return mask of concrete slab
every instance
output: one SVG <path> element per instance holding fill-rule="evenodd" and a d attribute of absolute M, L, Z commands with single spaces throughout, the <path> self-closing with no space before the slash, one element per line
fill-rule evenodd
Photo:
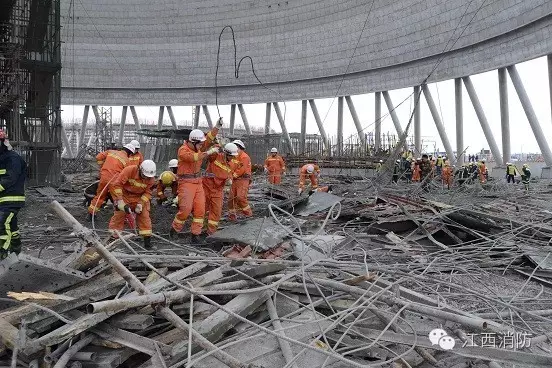
<path fill-rule="evenodd" d="M 327 209 L 339 202 L 343 199 L 341 197 L 334 195 L 330 193 L 318 192 L 314 192 L 309 198 L 305 206 L 301 206 L 298 211 L 296 215 L 303 216 L 307 216 Z"/>
<path fill-rule="evenodd" d="M 237 243 L 249 245 L 254 249 L 267 250 L 273 248 L 282 242 L 287 235 L 287 233 L 282 227 L 275 223 L 272 218 L 258 218 L 227 227 L 218 231 L 214 234 L 208 237 L 208 239 L 218 241 L 230 243 Z"/>
<path fill-rule="evenodd" d="M 296 239 L 291 240 L 294 246 L 294 254 L 299 259 L 304 259 L 305 262 L 311 262 L 315 260 L 329 258 L 333 249 L 345 239 L 345 237 L 336 235 L 321 235 L 315 236 L 311 235 L 303 236 L 307 241 L 312 240 L 312 242 L 304 243 Z"/>
<path fill-rule="evenodd" d="M 552 246 L 548 246 L 534 247 L 526 245 L 520 245 L 518 246 L 524 253 L 524 255 L 528 257 L 534 264 L 539 266 L 542 269 L 548 270 L 552 270 Z"/>
<path fill-rule="evenodd" d="M 41 291 L 45 291 L 54 292 L 67 287 L 74 285 L 79 282 L 86 279 L 85 274 L 79 271 L 63 267 L 57 264 L 42 260 L 23 254 L 17 255 L 12 252 L 7 258 L 0 262 L 0 295 L 5 295 L 9 291 L 32 291 L 36 292 Z M 13 306 L 14 303 L 0 302 L 0 310 Z"/>

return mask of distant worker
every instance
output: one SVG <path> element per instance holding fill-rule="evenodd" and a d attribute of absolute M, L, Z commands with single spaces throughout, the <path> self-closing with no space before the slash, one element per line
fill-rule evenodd
<path fill-rule="evenodd" d="M 298 193 L 300 194 L 304 191 L 306 179 L 308 178 L 310 179 L 311 189 L 316 190 L 318 187 L 318 179 L 320 176 L 320 169 L 318 165 L 314 164 L 306 164 L 300 169 L 299 174 L 299 186 Z"/>
<path fill-rule="evenodd" d="M 152 225 L 150 215 L 150 204 L 152 188 L 155 184 L 156 164 L 151 160 L 145 160 L 139 167 L 135 165 L 130 165 L 123 169 L 111 186 L 111 195 L 116 204 L 116 209 L 109 223 L 109 230 L 113 232 L 116 230 L 121 231 L 124 229 L 125 215 L 134 213 L 136 216 L 136 224 L 139 231 L 139 235 L 143 237 L 144 247 L 148 249 L 151 248 Z"/>
<path fill-rule="evenodd" d="M 521 176 L 522 182 L 524 185 L 526 191 L 530 190 L 529 189 L 529 184 L 531 176 L 531 172 L 529 167 L 528 164 L 523 164 Z"/>
<path fill-rule="evenodd" d="M 228 218 L 231 222 L 237 220 L 237 215 L 240 213 L 247 217 L 252 216 L 252 210 L 248 202 L 248 195 L 252 169 L 251 160 L 249 156 L 245 151 L 245 144 L 240 140 L 234 140 L 233 142 L 238 148 L 238 155 L 233 160 L 235 167 L 233 174 L 233 179 L 228 200 L 228 204 L 229 214 Z"/>
<path fill-rule="evenodd" d="M 21 239 L 18 226 L 18 213 L 25 203 L 25 197 L 26 163 L 19 154 L 12 150 L 12 147 L 4 130 L 0 130 L 0 246 L 0 259 L 4 259 L 11 253 L 19 254 L 21 251 Z"/>
<path fill-rule="evenodd" d="M 441 176 L 444 165 L 444 160 L 442 156 L 440 155 L 438 155 L 437 160 L 435 165 L 436 169 L 436 174 Z"/>
<path fill-rule="evenodd" d="M 412 173 L 413 171 L 412 180 L 414 182 L 419 182 L 421 178 L 421 170 L 420 168 L 421 158 L 419 158 L 415 160 L 417 161 L 413 161 L 412 166 L 413 166 Z"/>
<path fill-rule="evenodd" d="M 193 217 L 191 227 L 192 239 L 192 243 L 202 243 L 200 236 L 203 225 L 205 213 L 205 196 L 202 183 L 201 172 L 201 166 L 204 159 L 213 154 L 219 151 L 219 147 L 212 147 L 213 143 L 220 128 L 222 128 L 223 121 L 220 117 L 217 124 L 206 136 L 201 130 L 195 129 L 190 132 L 188 140 L 184 142 L 178 151 L 178 168 L 177 172 L 178 180 L 178 202 L 179 210 L 174 219 L 172 225 L 169 236 L 174 238 L 183 228 L 188 216 L 192 213 Z"/>
<path fill-rule="evenodd" d="M 432 163 L 429 159 L 429 158 L 427 154 L 423 154 L 422 156 L 422 160 L 420 164 L 421 176 L 421 181 L 422 187 L 425 191 L 429 191 L 430 187 L 430 184 L 433 178 L 433 171 L 434 169 Z"/>
<path fill-rule="evenodd" d="M 376 174 L 379 174 L 381 172 L 383 164 L 383 160 L 379 160 L 379 162 L 377 162 L 375 166 L 375 170 Z"/>
<path fill-rule="evenodd" d="M 447 188 L 450 189 L 453 183 L 453 178 L 454 178 L 453 174 L 453 170 L 448 161 L 444 162 L 444 167 L 442 173 L 442 181 L 444 185 L 447 185 Z"/>
<path fill-rule="evenodd" d="M 268 179 L 269 183 L 274 184 L 280 184 L 281 180 L 282 174 L 285 175 L 286 168 L 285 163 L 282 157 L 278 153 L 277 147 L 273 147 L 270 151 L 270 155 L 266 159 L 264 163 L 264 170 L 267 175 L 268 173 Z"/>
<path fill-rule="evenodd" d="M 401 171 L 401 160 L 399 159 L 398 158 L 395 162 L 393 170 L 392 178 L 392 182 L 396 184 L 397 183 L 398 183 L 400 171 Z"/>
<path fill-rule="evenodd" d="M 222 213 L 223 205 L 223 201 L 225 185 L 232 186 L 232 175 L 234 168 L 233 158 L 238 157 L 238 148 L 236 144 L 232 143 L 227 143 L 223 148 L 222 152 L 210 155 L 208 159 L 208 165 L 203 180 L 203 188 L 205 193 L 206 205 L 206 210 L 208 213 L 207 234 L 212 234 L 217 231 Z"/>
<path fill-rule="evenodd" d="M 129 165 L 133 165 L 138 166 L 144 161 L 144 158 L 142 154 L 139 150 L 140 150 L 140 145 L 139 141 L 135 140 L 133 140 L 129 143 L 133 146 L 134 146 L 135 150 L 134 154 L 130 155 L 129 158 Z"/>
<path fill-rule="evenodd" d="M 171 188 L 173 203 L 176 206 L 178 203 L 178 198 L 177 194 L 178 190 L 178 179 L 176 174 L 178 166 L 178 159 L 170 159 L 168 166 L 169 170 L 163 172 L 159 177 L 157 185 L 157 202 L 159 206 L 169 198 L 165 195 L 165 191 L 167 188 Z"/>
<path fill-rule="evenodd" d="M 511 183 L 509 182 L 515 183 L 515 176 L 518 175 L 518 171 L 515 165 L 509 162 L 506 165 L 506 171 L 507 183 Z"/>
<path fill-rule="evenodd" d="M 487 170 L 484 159 L 483 161 L 482 159 L 481 162 L 478 168 L 479 174 L 479 179 L 481 184 L 485 184 L 487 181 Z"/>
<path fill-rule="evenodd" d="M 406 179 L 407 183 L 409 183 L 413 180 L 412 179 L 413 174 L 411 161 L 414 159 L 410 158 L 408 160 L 408 165 L 407 163 L 406 168 L 404 171 L 404 175 Z"/>
<path fill-rule="evenodd" d="M 128 158 L 136 151 L 133 145 L 129 143 L 124 146 L 122 150 L 109 150 L 101 153 L 96 156 L 96 160 L 102 163 L 100 173 L 100 178 L 97 190 L 96 195 L 92 200 L 88 208 L 88 220 L 91 220 L 94 215 L 99 211 L 105 202 L 110 191 L 109 184 L 110 186 L 113 180 L 124 168 L 128 166 Z"/>

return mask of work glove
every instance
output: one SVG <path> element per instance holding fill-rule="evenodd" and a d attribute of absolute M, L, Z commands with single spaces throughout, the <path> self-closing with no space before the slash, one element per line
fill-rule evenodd
<path fill-rule="evenodd" d="M 282 176 L 286 176 L 286 171 L 283 171 L 282 174 Z"/>
<path fill-rule="evenodd" d="M 116 204 L 117 205 L 117 209 L 121 211 L 125 211 L 125 207 L 126 205 L 124 201 L 125 200 L 118 200 Z"/>
<path fill-rule="evenodd" d="M 264 171 L 265 174 L 269 172 L 269 171 L 265 166 Z"/>
<path fill-rule="evenodd" d="M 212 147 L 205 152 L 207 156 L 210 156 L 211 155 L 219 152 L 219 147 L 215 147 L 217 146 L 213 147 Z"/>
<path fill-rule="evenodd" d="M 134 212 L 137 214 L 140 214 L 142 212 L 143 208 L 142 204 L 140 203 L 138 203 L 135 208 Z"/>
<path fill-rule="evenodd" d="M 303 191 L 303 188 L 299 188 L 298 190 L 298 194 L 301 195 Z"/>
<path fill-rule="evenodd" d="M 179 200 L 178 201 L 178 196 L 176 196 L 172 201 L 172 206 L 176 206 L 174 207 L 178 206 Z"/>
<path fill-rule="evenodd" d="M 321 174 L 320 176 L 320 173 L 317 173 L 316 176 L 318 178 L 320 178 Z"/>
<path fill-rule="evenodd" d="M 216 127 L 220 129 L 221 128 L 223 127 L 223 119 L 224 118 L 220 117 L 217 122 Z"/>

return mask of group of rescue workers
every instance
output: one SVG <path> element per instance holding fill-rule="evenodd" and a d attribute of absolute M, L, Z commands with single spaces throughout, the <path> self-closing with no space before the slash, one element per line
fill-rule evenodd
<path fill-rule="evenodd" d="M 249 218 L 253 213 L 248 201 L 248 193 L 251 180 L 252 165 L 244 143 L 239 139 L 221 146 L 218 142 L 217 135 L 223 123 L 221 117 L 213 129 L 206 134 L 198 129 L 191 130 L 188 138 L 178 150 L 176 158 L 169 161 L 168 170 L 161 173 L 159 179 L 155 180 L 157 168 L 153 160 L 145 160 L 140 151 L 140 143 L 135 139 L 118 150 L 108 150 L 97 155 L 97 161 L 100 168 L 100 177 L 96 194 L 88 208 L 88 216 L 90 221 L 102 207 L 109 196 L 115 206 L 115 211 L 109 223 L 109 229 L 115 238 L 124 228 L 125 222 L 134 223 L 143 239 L 145 248 L 151 248 L 152 225 L 150 215 L 152 195 L 156 194 L 158 206 L 167 201 L 178 209 L 170 230 L 169 236 L 174 238 L 181 232 L 188 217 L 192 216 L 191 223 L 192 243 L 203 243 L 202 232 L 207 212 L 206 234 L 212 234 L 216 232 L 222 215 L 224 194 L 227 193 L 228 212 L 228 221 L 236 221 L 239 214 Z M 272 148 L 265 162 L 264 169 L 270 183 L 277 185 L 281 183 L 282 177 L 286 172 L 285 162 L 278 152 L 277 148 Z M 317 187 L 321 169 L 315 164 L 307 164 L 300 169 L 299 195 L 305 190 L 305 180 L 310 179 L 311 191 L 330 191 L 332 187 Z M 203 173 L 201 169 L 205 161 L 206 167 Z M 171 199 L 167 195 L 166 190 L 170 190 Z"/>
<path fill-rule="evenodd" d="M 450 189 L 455 181 L 460 185 L 467 183 L 472 183 L 478 180 L 482 184 L 487 183 L 489 175 L 488 169 L 483 159 L 477 162 L 471 161 L 460 168 L 456 170 L 452 167 L 446 157 L 439 155 L 435 158 L 426 154 L 420 158 L 414 159 L 411 151 L 404 151 L 400 158 L 396 160 L 393 169 L 392 181 L 397 184 L 399 179 L 403 178 L 408 182 L 422 182 L 424 189 L 429 189 L 429 184 L 435 177 L 440 178 L 443 185 Z M 508 183 L 515 183 L 515 176 L 521 175 L 521 181 L 524 185 L 527 191 L 529 188 L 529 183 L 531 176 L 531 172 L 528 164 L 524 164 L 520 173 L 514 164 L 508 162 L 506 165 L 506 178 Z M 375 164 L 376 173 L 380 172 L 383 164 L 383 159 Z"/>

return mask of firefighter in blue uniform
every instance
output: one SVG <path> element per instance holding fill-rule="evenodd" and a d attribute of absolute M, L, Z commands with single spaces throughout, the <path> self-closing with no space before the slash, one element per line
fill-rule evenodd
<path fill-rule="evenodd" d="M 19 211 L 24 205 L 25 200 L 24 189 L 26 174 L 26 162 L 22 159 L 20 155 L 13 151 L 6 134 L 3 130 L 0 130 L 0 259 L 6 258 L 8 254 L 13 252 L 19 254 L 21 250 L 21 239 L 17 222 L 17 216 Z"/>

